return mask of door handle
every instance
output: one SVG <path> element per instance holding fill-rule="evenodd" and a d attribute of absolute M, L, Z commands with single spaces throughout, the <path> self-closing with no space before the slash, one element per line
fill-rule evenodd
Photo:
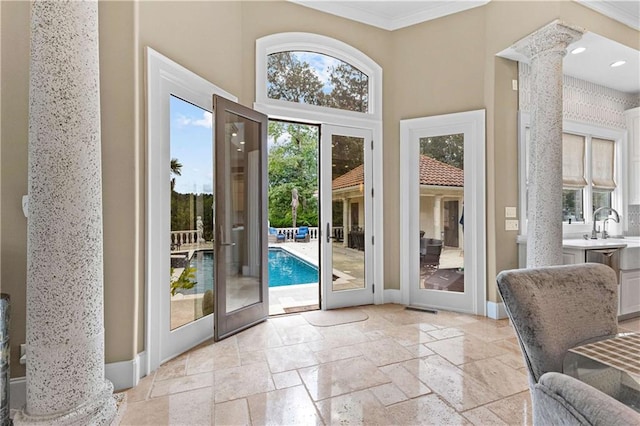
<path fill-rule="evenodd" d="M 328 244 L 331 240 L 332 239 L 336 238 L 335 237 L 331 235 L 330 230 L 330 225 L 327 221 L 326 228 L 326 240 Z"/>
<path fill-rule="evenodd" d="M 221 241 L 220 246 L 234 246 L 237 244 L 234 242 L 222 242 Z"/>

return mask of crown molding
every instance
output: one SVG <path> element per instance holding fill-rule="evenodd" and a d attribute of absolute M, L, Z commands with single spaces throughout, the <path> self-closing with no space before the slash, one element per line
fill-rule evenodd
<path fill-rule="evenodd" d="M 580 4 L 602 14 L 620 22 L 636 30 L 640 30 L 640 14 L 639 16 L 640 7 L 636 1 L 615 1 L 593 0 L 575 0 Z M 635 6 L 638 9 L 634 11 L 629 10 Z M 621 7 L 622 3 L 626 5 L 626 7 Z"/>

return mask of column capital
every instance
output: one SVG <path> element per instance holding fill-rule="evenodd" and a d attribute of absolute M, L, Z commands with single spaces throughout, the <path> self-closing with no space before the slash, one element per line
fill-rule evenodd
<path fill-rule="evenodd" d="M 511 48 L 531 59 L 544 52 L 555 52 L 560 53 L 562 57 L 565 55 L 567 46 L 581 38 L 585 31 L 585 29 L 574 25 L 568 24 L 559 20 L 555 20 L 518 41 Z"/>

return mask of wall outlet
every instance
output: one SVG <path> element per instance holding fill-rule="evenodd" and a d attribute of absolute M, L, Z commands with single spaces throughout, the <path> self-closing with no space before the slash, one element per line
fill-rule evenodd
<path fill-rule="evenodd" d="M 519 228 L 518 224 L 518 220 L 505 220 L 505 230 L 508 231 L 517 231 Z"/>
<path fill-rule="evenodd" d="M 517 211 L 516 207 L 505 207 L 505 217 L 508 218 L 516 218 L 517 216 Z"/>

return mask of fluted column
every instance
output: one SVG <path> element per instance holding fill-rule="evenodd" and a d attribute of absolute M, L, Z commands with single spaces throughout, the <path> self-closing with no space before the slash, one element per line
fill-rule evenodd
<path fill-rule="evenodd" d="M 529 146 L 528 207 L 527 243 L 527 265 L 529 268 L 562 264 L 562 88 L 563 75 L 562 62 L 568 45 L 580 39 L 584 30 L 555 20 L 516 43 L 513 48 L 531 60 L 531 129 Z"/>
<path fill-rule="evenodd" d="M 29 201 L 27 279 L 27 405 L 15 418 L 17 424 L 88 425 L 109 424 L 117 411 L 111 383 L 105 380 L 104 371 L 102 193 L 101 182 L 100 109 L 98 47 L 98 4 L 94 1 L 34 1 L 31 10 L 31 43 L 29 137 Z"/>

